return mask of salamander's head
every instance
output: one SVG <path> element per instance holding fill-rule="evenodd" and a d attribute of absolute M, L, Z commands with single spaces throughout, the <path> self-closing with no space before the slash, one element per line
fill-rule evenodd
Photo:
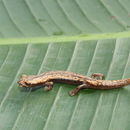
<path fill-rule="evenodd" d="M 30 87 L 30 84 L 28 82 L 28 76 L 26 75 L 22 75 L 20 79 L 17 83 L 19 84 L 19 87 Z"/>
<path fill-rule="evenodd" d="M 37 76 L 31 75 L 32 76 L 28 75 L 30 76 L 24 75 L 22 75 L 20 79 L 17 83 L 19 84 L 19 87 L 21 87 L 21 91 L 31 91 L 29 90 L 34 91 L 38 89 L 44 87 L 42 86 L 38 86 L 41 85 L 38 81 L 39 80 L 35 77 Z"/>
<path fill-rule="evenodd" d="M 37 76 L 32 75 L 26 76 L 28 75 L 22 75 L 20 79 L 17 83 L 18 83 L 20 87 L 24 87 L 28 88 L 26 87 L 30 88 L 35 87 L 39 85 L 43 85 L 45 81 L 46 83 L 47 80 L 46 79 L 44 80 L 41 78 Z"/>
<path fill-rule="evenodd" d="M 19 84 L 19 87 L 24 88 L 26 89 L 24 90 L 30 90 L 30 88 L 32 92 L 33 91 L 46 86 L 43 84 L 45 84 L 47 80 L 47 78 L 44 79 L 39 77 L 39 76 L 32 75 L 26 76 L 28 75 L 22 75 L 20 79 L 17 83 Z M 23 90 L 25 89 L 20 89 Z"/>

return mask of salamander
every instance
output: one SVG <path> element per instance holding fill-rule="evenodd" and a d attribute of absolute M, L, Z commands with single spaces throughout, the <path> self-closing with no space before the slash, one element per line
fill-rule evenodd
<path fill-rule="evenodd" d="M 37 86 L 41 86 L 45 89 L 44 90 L 48 91 L 52 89 L 55 82 L 58 83 L 64 83 L 68 84 L 77 85 L 77 87 L 70 91 L 69 94 L 70 96 L 74 96 L 75 95 L 82 89 L 100 89 L 105 90 L 119 88 L 123 87 L 130 84 L 130 78 L 126 79 L 116 80 L 103 80 L 104 75 L 100 73 L 95 73 L 90 76 L 86 76 L 72 72 L 64 71 L 50 71 L 37 75 L 32 75 L 26 76 L 28 75 L 22 75 L 18 83 L 20 87 L 29 88 L 35 88 Z"/>

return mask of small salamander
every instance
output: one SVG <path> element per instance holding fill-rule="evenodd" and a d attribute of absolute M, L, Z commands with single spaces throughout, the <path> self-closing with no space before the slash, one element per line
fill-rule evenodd
<path fill-rule="evenodd" d="M 111 89 L 120 88 L 130 84 L 130 78 L 126 79 L 118 80 L 103 80 L 104 75 L 100 73 L 95 73 L 93 74 L 89 77 L 81 75 L 76 73 L 65 71 L 49 71 L 51 72 L 46 72 L 39 75 L 33 75 L 25 76 L 27 75 L 22 75 L 20 81 L 19 79 L 18 83 L 20 87 L 31 88 L 35 88 L 37 86 L 41 86 L 47 91 L 51 90 L 53 88 L 53 84 L 54 82 L 61 83 L 66 83 L 68 84 L 79 85 L 68 93 L 70 94 L 68 95 L 72 96 L 76 95 L 81 89 Z"/>

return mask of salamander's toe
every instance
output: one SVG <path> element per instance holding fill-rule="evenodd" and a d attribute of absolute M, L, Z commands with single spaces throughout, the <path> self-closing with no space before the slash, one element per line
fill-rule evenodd
<path fill-rule="evenodd" d="M 71 96 L 75 96 L 75 92 L 74 91 L 70 91 L 69 94 Z"/>

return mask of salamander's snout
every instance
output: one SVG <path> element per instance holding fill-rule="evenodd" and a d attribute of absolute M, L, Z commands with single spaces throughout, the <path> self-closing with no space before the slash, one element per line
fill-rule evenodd
<path fill-rule="evenodd" d="M 32 88 L 29 87 L 24 80 L 20 80 L 16 82 L 20 85 L 19 86 L 20 91 L 25 92 L 33 91 Z"/>
<path fill-rule="evenodd" d="M 28 85 L 26 83 L 27 76 L 26 75 L 22 75 L 20 80 L 17 82 L 19 85 L 19 87 L 28 87 Z"/>
<path fill-rule="evenodd" d="M 25 82 L 24 80 L 20 80 L 17 82 L 19 85 L 19 87 L 28 87 Z"/>

